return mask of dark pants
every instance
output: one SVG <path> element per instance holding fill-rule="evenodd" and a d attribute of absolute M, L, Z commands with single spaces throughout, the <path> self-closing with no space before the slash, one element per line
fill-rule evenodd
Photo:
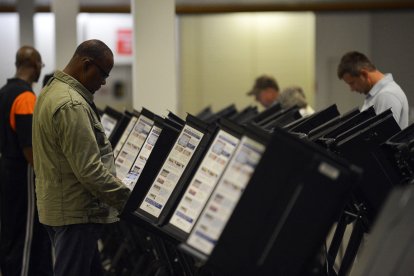
<path fill-rule="evenodd" d="M 55 249 L 55 255 L 54 276 L 60 276 L 80 275 L 85 276 L 99 276 L 104 274 L 97 246 L 97 242 L 102 231 L 103 225 L 99 224 L 76 224 L 72 225 L 60 226 L 54 227 L 45 225 L 47 231 Z"/>
<path fill-rule="evenodd" d="M 52 264 L 51 244 L 47 233 L 43 226 L 39 223 L 35 202 L 33 174 L 32 168 L 25 162 L 13 162 L 0 157 L 0 269 L 3 276 L 19 276 L 23 275 L 38 276 L 49 276 L 53 275 Z"/>

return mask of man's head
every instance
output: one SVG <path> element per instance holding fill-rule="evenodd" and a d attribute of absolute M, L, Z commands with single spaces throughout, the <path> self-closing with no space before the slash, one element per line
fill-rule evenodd
<path fill-rule="evenodd" d="M 34 48 L 30 46 L 23 46 L 17 51 L 16 56 L 15 64 L 16 68 L 16 77 L 20 78 L 30 83 L 37 82 L 40 76 L 41 70 L 43 66 L 42 60 L 39 52 Z"/>
<path fill-rule="evenodd" d="M 296 106 L 300 108 L 304 108 L 308 105 L 304 92 L 302 88 L 298 86 L 292 86 L 284 89 L 281 93 L 279 99 L 280 105 L 281 103 L 282 108 L 286 109 L 291 107 Z"/>
<path fill-rule="evenodd" d="M 375 66 L 364 54 L 354 51 L 346 53 L 342 58 L 338 67 L 337 74 L 339 79 L 343 79 L 350 87 L 352 91 L 355 91 L 359 93 L 366 94 L 368 93 L 378 80 L 378 73 L 381 74 L 383 73 L 378 72 Z"/>
<path fill-rule="evenodd" d="M 78 46 L 72 58 L 69 63 L 63 71 L 76 79 L 87 89 L 92 93 L 95 93 L 101 86 L 106 84 L 106 80 L 109 76 L 109 74 L 112 69 L 114 62 L 113 54 L 109 47 L 106 44 L 99 40 L 94 39 L 85 41 Z"/>
<path fill-rule="evenodd" d="M 274 78 L 269 76 L 264 75 L 257 78 L 253 87 L 247 94 L 247 95 L 251 95 L 255 96 L 255 100 L 262 104 L 265 108 L 267 108 L 273 104 L 277 99 L 279 95 L 279 87 L 275 79 Z"/>

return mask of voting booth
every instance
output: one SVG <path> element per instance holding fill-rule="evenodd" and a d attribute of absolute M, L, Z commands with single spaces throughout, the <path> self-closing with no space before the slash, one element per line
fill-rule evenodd
<path fill-rule="evenodd" d="M 325 136 L 328 133 L 336 129 L 338 129 L 338 126 L 344 122 L 345 122 L 359 114 L 360 114 L 359 108 L 355 108 L 342 115 L 338 116 L 337 116 L 326 122 L 310 130 L 307 135 L 309 140 L 314 141 L 321 137 Z M 374 114 L 375 116 L 375 111 Z"/>
<path fill-rule="evenodd" d="M 307 117 L 304 117 L 289 124 L 283 127 L 290 132 L 302 133 L 307 134 L 312 130 L 319 126 L 340 115 L 336 105 L 335 104 L 330 106 Z"/>
<path fill-rule="evenodd" d="M 127 127 L 130 121 L 134 114 L 128 111 L 124 111 L 121 118 L 120 119 L 117 123 L 116 127 L 114 129 L 111 134 L 108 138 L 110 142 L 113 147 L 117 144 L 121 137 L 123 133 Z"/>
<path fill-rule="evenodd" d="M 414 237 L 413 231 L 414 217 L 413 209 L 414 205 L 414 166 L 413 159 L 414 125 L 411 125 L 389 138 L 381 147 L 384 151 L 386 158 L 390 161 L 389 166 L 395 169 L 399 172 L 399 177 L 400 181 L 398 186 L 394 186 L 386 199 L 372 228 L 371 233 L 362 249 L 358 259 L 358 264 L 351 272 L 350 276 L 372 276 L 399 275 L 406 276 L 414 274 L 414 267 L 411 262 L 414 257 L 414 251 L 412 245 Z"/>
<path fill-rule="evenodd" d="M 352 271 L 350 276 L 385 276 L 392 275 L 407 276 L 414 275 L 414 267 L 412 261 L 414 257 L 414 249 L 412 245 L 414 241 L 414 235 L 413 231 L 414 223 L 414 183 L 410 183 L 404 187 L 395 187 L 387 198 L 385 203 L 368 239 L 358 258 L 358 263 Z"/>
<path fill-rule="evenodd" d="M 182 241 L 186 239 L 198 218 L 200 214 L 222 176 L 234 154 L 242 137 L 244 130 L 243 128 L 223 118 L 219 122 L 213 139 L 205 153 L 202 159 L 191 178 L 188 182 L 186 190 L 177 203 L 175 204 L 167 225 L 163 229 L 178 240 Z"/>
<path fill-rule="evenodd" d="M 297 107 L 282 109 L 278 103 L 260 113 L 250 105 L 238 112 L 233 104 L 214 113 L 209 106 L 195 116 L 188 114 L 184 120 L 170 112 L 165 116 L 159 116 L 144 108 L 140 112 L 124 113 L 124 128 L 115 147 L 115 153 L 118 176 L 132 192 L 121 215 L 122 221 L 113 233 L 118 233 L 112 244 L 121 243 L 115 257 L 111 256 L 114 271 L 120 271 L 121 260 L 129 260 L 123 264 L 124 270 L 138 271 L 143 275 L 163 274 L 172 275 L 311 275 L 319 270 L 320 275 L 346 275 L 352 266 L 364 233 L 369 233 L 388 195 L 395 187 L 413 177 L 413 126 L 401 131 L 389 110 L 377 115 L 372 107 L 362 111 L 355 108 L 343 114 L 339 113 L 335 104 L 302 119 Z M 352 222 L 355 226 L 338 271 L 333 266 L 345 227 Z M 333 228 L 334 236 L 330 244 L 325 245 L 328 234 Z"/>
<path fill-rule="evenodd" d="M 128 217 L 132 217 L 136 216 L 151 223 L 158 224 L 163 223 L 174 201 L 184 187 L 186 181 L 192 172 L 192 168 L 197 164 L 196 160 L 202 155 L 211 138 L 211 134 L 207 124 L 191 115 L 187 115 L 187 118 L 178 135 L 173 133 L 169 133 L 165 140 L 167 143 L 162 145 L 157 142 L 153 151 L 155 155 L 150 154 L 150 159 L 156 158 L 157 164 L 154 163 L 144 169 L 142 177 L 137 182 L 138 188 L 134 190 L 124 210 L 124 215 Z M 163 156 L 159 156 L 161 152 Z"/>
<path fill-rule="evenodd" d="M 254 274 L 267 275 L 301 275 L 324 242 L 324 238 L 339 214 L 348 196 L 358 181 L 359 171 L 353 167 L 311 144 L 296 137 L 281 129 L 275 130 L 272 135 L 266 135 L 257 129 L 253 132 L 247 132 L 227 169 L 182 248 L 204 260 L 218 271 L 230 275 Z"/>
<path fill-rule="evenodd" d="M 392 111 L 388 110 L 364 122 L 337 136 L 335 141 L 331 148 L 339 155 L 356 165 L 364 168 L 363 179 L 361 184 L 355 194 L 357 199 L 364 203 L 367 210 L 367 215 L 370 220 L 373 220 L 386 197 L 395 183 L 398 183 L 396 172 L 388 166 L 384 165 L 386 161 L 380 148 L 381 144 L 388 140 L 392 136 L 401 130 L 392 115 Z"/>
<path fill-rule="evenodd" d="M 377 115 L 373 114 L 371 109 L 367 109 L 339 125 L 336 129 L 330 132 L 325 135 L 326 139 L 318 139 L 319 143 L 349 162 L 358 166 L 363 170 L 360 184 L 356 188 L 349 199 L 339 220 L 327 255 L 328 267 L 332 268 L 340 246 L 343 240 L 345 230 L 348 224 L 352 224 L 352 231 L 337 275 L 347 275 L 353 264 L 361 243 L 365 234 L 370 232 L 371 227 L 387 196 L 393 188 L 400 183 L 400 178 L 398 173 L 393 167 L 386 157 L 382 148 L 382 144 L 392 136 L 401 130 L 389 110 Z M 349 121 L 353 122 L 351 125 Z"/>
<path fill-rule="evenodd" d="M 155 142 L 149 156 L 148 156 L 144 167 L 140 168 L 137 172 L 132 171 L 126 179 L 127 185 L 132 189 L 132 193 L 124 209 L 123 215 L 127 217 L 135 212 L 138 202 L 143 199 L 151 185 L 157 174 L 159 169 L 165 161 L 175 142 L 184 127 L 185 121 L 181 120 L 180 122 L 178 117 L 169 118 L 172 116 L 168 116 L 167 118 L 156 120 L 154 126 L 160 130 L 158 138 Z M 137 188 L 134 187 L 138 184 Z"/>
<path fill-rule="evenodd" d="M 163 224 L 169 213 L 177 198 L 185 187 L 186 182 L 192 173 L 193 168 L 197 165 L 199 159 L 203 153 L 211 138 L 211 134 L 208 129 L 208 125 L 190 115 L 187 115 L 186 122 L 181 132 L 170 151 L 165 161 L 159 169 L 149 189 L 133 213 L 153 223 L 159 224 Z"/>
<path fill-rule="evenodd" d="M 133 163 L 141 149 L 154 123 L 154 114 L 147 109 L 143 109 L 137 118 L 128 135 L 127 133 L 125 142 L 121 146 L 117 155 L 115 159 L 115 165 L 117 172 L 117 177 L 121 179 L 125 178 L 132 167 Z"/>
<path fill-rule="evenodd" d="M 102 125 L 104 128 L 105 133 L 107 137 L 110 137 L 112 133 L 123 116 L 123 114 L 108 106 L 102 111 L 101 117 L 101 121 Z"/>

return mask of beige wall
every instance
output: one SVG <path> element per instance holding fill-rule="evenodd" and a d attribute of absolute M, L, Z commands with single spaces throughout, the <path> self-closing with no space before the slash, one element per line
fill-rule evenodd
<path fill-rule="evenodd" d="M 315 17 L 313 13 L 307 12 L 294 13 L 280 12 L 271 12 L 267 13 L 235 13 L 231 14 L 179 16 L 179 64 L 180 68 L 179 111 L 182 116 L 186 112 L 194 114 L 210 104 L 214 112 L 232 103 L 236 104 L 237 108 L 241 109 L 250 104 L 255 104 L 252 98 L 245 95 L 252 85 L 257 76 L 264 73 L 272 75 L 277 79 L 281 88 L 291 85 L 299 85 L 303 87 L 311 104 L 314 102 L 315 26 Z"/>

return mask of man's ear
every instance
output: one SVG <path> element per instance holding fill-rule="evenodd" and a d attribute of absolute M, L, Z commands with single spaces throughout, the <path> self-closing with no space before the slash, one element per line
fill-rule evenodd
<path fill-rule="evenodd" d="M 84 72 L 86 72 L 92 64 L 91 60 L 89 58 L 85 57 L 83 57 L 82 60 L 82 68 Z"/>
<path fill-rule="evenodd" d="M 91 60 L 89 58 L 85 57 L 82 58 L 82 63 L 86 64 L 90 64 L 91 62 Z"/>
<path fill-rule="evenodd" d="M 361 75 L 364 79 L 368 79 L 369 73 L 369 71 L 367 69 L 363 68 L 360 70 L 360 77 Z"/>

